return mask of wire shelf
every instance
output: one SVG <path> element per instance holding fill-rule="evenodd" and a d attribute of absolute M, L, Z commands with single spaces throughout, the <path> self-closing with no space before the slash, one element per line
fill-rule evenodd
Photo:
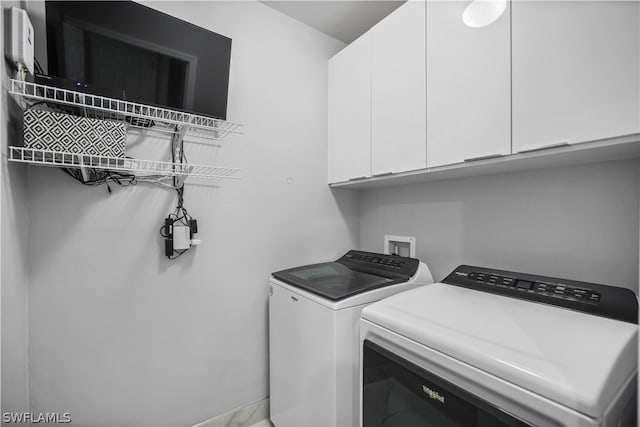
<path fill-rule="evenodd" d="M 186 126 L 189 133 L 193 133 L 199 136 L 215 140 L 223 140 L 230 134 L 242 134 L 243 124 L 231 122 L 195 114 L 90 94 L 13 79 L 10 79 L 10 93 L 34 101 L 54 103 L 64 111 L 89 117 L 124 122 L 133 127 L 152 128 L 174 131 L 176 126 Z"/>
<path fill-rule="evenodd" d="M 13 162 L 26 163 L 35 165 L 57 167 L 80 168 L 86 167 L 104 170 L 113 170 L 153 174 L 167 176 L 194 177 L 212 179 L 242 179 L 240 169 L 222 167 L 197 165 L 158 161 L 84 154 L 10 146 L 9 160 Z"/>

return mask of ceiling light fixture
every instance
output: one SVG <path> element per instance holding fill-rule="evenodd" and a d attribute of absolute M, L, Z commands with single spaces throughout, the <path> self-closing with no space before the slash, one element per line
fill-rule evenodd
<path fill-rule="evenodd" d="M 465 3 L 465 7 L 462 16 L 463 22 L 468 26 L 474 28 L 484 27 L 494 22 L 504 13 L 507 4 L 507 0 L 472 0 Z"/>

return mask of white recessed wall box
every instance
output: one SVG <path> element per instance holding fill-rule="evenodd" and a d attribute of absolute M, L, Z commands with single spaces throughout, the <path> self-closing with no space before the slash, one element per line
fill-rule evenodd
<path fill-rule="evenodd" d="M 391 235 L 384 235 L 384 254 L 392 254 L 407 257 L 415 258 L 416 254 L 416 238 L 414 237 Z"/>
<path fill-rule="evenodd" d="M 34 70 L 34 34 L 33 27 L 25 10 L 14 7 L 12 7 L 4 10 L 5 28 L 5 55 L 18 71 L 33 74 Z"/>

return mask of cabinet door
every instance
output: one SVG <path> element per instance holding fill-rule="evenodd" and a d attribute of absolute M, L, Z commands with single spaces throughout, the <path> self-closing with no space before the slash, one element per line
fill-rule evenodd
<path fill-rule="evenodd" d="M 378 24 L 371 30 L 372 44 L 372 175 L 426 168 L 426 86 L 425 63 L 425 4 L 423 0 L 410 0 Z"/>
<path fill-rule="evenodd" d="M 511 153 L 510 127 L 510 30 L 509 7 L 497 21 L 485 27 L 473 28 L 466 26 L 461 19 L 465 1 L 427 1 L 427 166 L 431 167 L 462 162 L 466 159 Z"/>
<path fill-rule="evenodd" d="M 359 177 L 371 176 L 371 95 L 370 91 L 371 81 L 371 35 L 367 33 L 345 48 L 329 60 L 329 182 L 339 182 Z"/>
<path fill-rule="evenodd" d="M 575 143 L 640 132 L 640 67 L 639 1 L 517 1 L 512 4 L 513 50 L 513 139 L 514 151 L 530 150 L 564 142 Z"/>

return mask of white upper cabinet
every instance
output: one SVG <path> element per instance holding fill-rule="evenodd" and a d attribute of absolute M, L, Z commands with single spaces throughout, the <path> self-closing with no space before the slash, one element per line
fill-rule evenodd
<path fill-rule="evenodd" d="M 425 40 L 425 2 L 421 0 L 410 0 L 384 19 L 371 30 L 372 44 L 371 94 L 372 102 L 372 141 L 372 176 L 426 168 L 426 111 Z"/>
<path fill-rule="evenodd" d="M 494 22 L 482 28 L 471 28 L 463 23 L 462 17 L 465 1 L 428 1 L 426 14 L 427 24 L 426 44 L 427 64 L 426 68 L 427 88 L 427 166 L 432 167 L 451 164 L 488 156 L 511 154 L 510 103 L 510 20 L 509 5 L 504 13 Z M 537 29 L 544 32 L 544 25 Z"/>
<path fill-rule="evenodd" d="M 557 144 L 583 142 L 640 132 L 640 3 L 636 1 L 513 1 L 512 6 L 513 82 L 513 152 L 538 149 Z"/>
<path fill-rule="evenodd" d="M 594 141 L 617 144 L 630 142 L 640 134 L 640 1 L 634 0 L 515 0 L 507 1 L 506 10 L 494 22 L 482 27 L 469 27 L 463 21 L 464 0 L 409 0 L 329 61 L 329 182 L 347 186 L 346 181 L 375 177 L 371 182 L 388 181 L 390 174 L 412 175 L 442 171 L 446 166 L 503 156 L 567 144 Z M 554 154 L 576 152 L 577 146 L 548 152 Z M 598 143 L 579 146 L 597 148 Z M 524 156 L 512 156 L 503 160 L 519 159 Z"/>
<path fill-rule="evenodd" d="M 366 33 L 329 60 L 329 182 L 339 182 L 351 179 L 371 176 L 371 34 Z"/>

